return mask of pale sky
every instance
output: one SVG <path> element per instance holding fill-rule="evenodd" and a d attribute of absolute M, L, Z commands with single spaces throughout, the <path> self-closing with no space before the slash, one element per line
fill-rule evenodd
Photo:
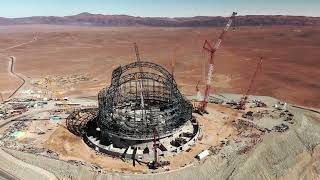
<path fill-rule="evenodd" d="M 202 16 L 228 16 L 234 11 L 239 12 L 239 15 L 291 15 L 314 16 L 320 16 L 320 0 L 1 0 L 0 9 L 0 17 L 15 17 L 38 16 L 65 16 L 78 14 L 82 12 L 87 12 L 95 14 L 104 14 L 108 15 L 119 14 L 123 14 L 135 16 L 154 17 L 179 17 Z"/>

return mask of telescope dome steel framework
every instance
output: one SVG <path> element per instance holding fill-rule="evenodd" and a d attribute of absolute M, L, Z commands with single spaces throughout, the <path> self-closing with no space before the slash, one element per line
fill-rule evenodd
<path fill-rule="evenodd" d="M 165 69 L 159 65 L 149 62 L 144 62 L 140 61 L 116 68 L 112 74 L 112 78 L 111 85 L 101 90 L 98 95 L 99 107 L 99 111 L 97 123 L 103 137 L 112 138 L 119 138 L 125 140 L 136 140 L 141 141 L 152 140 L 154 137 L 154 129 L 157 133 L 157 138 L 163 138 L 171 135 L 183 127 L 186 122 L 192 118 L 192 104 L 182 96 L 172 75 Z"/>

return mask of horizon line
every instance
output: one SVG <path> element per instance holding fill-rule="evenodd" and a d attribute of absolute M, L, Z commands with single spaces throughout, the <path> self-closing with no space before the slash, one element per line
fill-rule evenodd
<path fill-rule="evenodd" d="M 82 14 L 98 15 L 109 16 L 128 16 L 132 17 L 149 18 L 168 18 L 172 19 L 177 18 L 184 18 L 203 17 L 228 17 L 230 16 L 218 15 L 207 15 L 189 16 L 148 16 L 138 16 L 126 14 L 106 14 L 96 13 L 96 14 L 88 12 L 83 12 L 79 13 L 70 15 L 32 15 L 28 16 L 12 17 L 8 17 L 0 16 L 0 18 L 14 19 L 19 18 L 39 17 L 65 17 L 76 16 Z M 283 14 L 246 14 L 242 15 L 238 15 L 238 17 L 253 16 L 283 16 L 302 17 L 306 17 L 319 18 L 320 16 L 313 16 L 301 15 Z"/>

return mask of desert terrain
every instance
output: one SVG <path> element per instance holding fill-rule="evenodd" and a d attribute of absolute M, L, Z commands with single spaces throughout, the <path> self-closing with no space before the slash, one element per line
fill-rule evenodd
<path fill-rule="evenodd" d="M 66 96 L 77 97 L 90 97 L 95 98 L 99 90 L 106 86 L 110 83 L 112 70 L 116 67 L 135 61 L 135 55 L 132 42 L 138 42 L 141 56 L 143 60 L 154 62 L 164 66 L 170 70 L 171 66 L 171 60 L 174 56 L 174 49 L 176 49 L 176 55 L 175 78 L 181 90 L 187 95 L 194 94 L 197 82 L 201 80 L 203 90 L 205 67 L 208 60 L 201 48 L 205 39 L 216 40 L 222 28 L 181 28 L 139 27 L 87 27 L 43 25 L 17 25 L 15 26 L 0 26 L 0 52 L 2 55 L 15 56 L 16 60 L 15 71 L 30 80 L 39 79 L 49 76 L 63 75 L 68 76 L 78 74 L 90 76 L 89 80 L 77 83 L 67 88 L 61 88 L 61 92 Z M 216 54 L 213 88 L 213 92 L 245 93 L 257 62 L 260 56 L 264 57 L 263 67 L 256 80 L 250 94 L 272 96 L 290 103 L 306 106 L 320 108 L 320 70 L 320 27 L 284 26 L 272 26 L 268 27 L 239 27 L 234 31 L 230 31 L 226 36 L 221 49 Z M 0 90 L 6 98 L 21 82 L 8 73 L 9 60 L 1 55 L 0 64 Z M 38 40 L 27 45 L 6 51 L 1 50 L 8 47 L 31 40 L 36 35 Z"/>

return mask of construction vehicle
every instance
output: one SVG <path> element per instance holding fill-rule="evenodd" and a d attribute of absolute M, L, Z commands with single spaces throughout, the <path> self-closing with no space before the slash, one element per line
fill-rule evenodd
<path fill-rule="evenodd" d="M 248 98 L 248 95 L 251 90 L 253 85 L 258 72 L 261 69 L 263 58 L 264 57 L 260 57 L 260 59 L 258 63 L 254 73 L 251 79 L 249 86 L 247 90 L 241 99 L 236 108 L 236 109 L 241 110 L 245 110 L 245 106 Z"/>
<path fill-rule="evenodd" d="M 209 60 L 209 64 L 207 77 L 205 90 L 204 97 L 203 101 L 200 103 L 198 107 L 195 107 L 195 112 L 199 113 L 200 114 L 207 113 L 206 108 L 208 103 L 210 90 L 211 89 L 211 85 L 214 67 L 214 59 L 216 51 L 219 49 L 223 41 L 225 35 L 231 26 L 233 21 L 234 21 L 235 17 L 238 14 L 235 12 L 233 12 L 231 17 L 229 18 L 228 22 L 220 35 L 216 43 L 213 45 L 207 40 L 206 39 L 203 46 L 203 50 L 208 52 L 210 57 Z"/>

